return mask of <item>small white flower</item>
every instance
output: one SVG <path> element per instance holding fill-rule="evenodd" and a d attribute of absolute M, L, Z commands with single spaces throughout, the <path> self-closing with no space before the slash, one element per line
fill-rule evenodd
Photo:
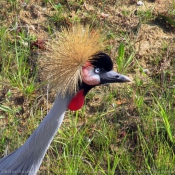
<path fill-rule="evenodd" d="M 137 4 L 139 6 L 143 6 L 145 4 L 141 1 L 138 1 Z"/>
<path fill-rule="evenodd" d="M 102 18 L 106 18 L 110 15 L 108 14 L 106 14 L 102 12 L 101 15 Z"/>
<path fill-rule="evenodd" d="M 21 42 L 24 47 L 28 47 L 28 43 L 23 41 Z"/>

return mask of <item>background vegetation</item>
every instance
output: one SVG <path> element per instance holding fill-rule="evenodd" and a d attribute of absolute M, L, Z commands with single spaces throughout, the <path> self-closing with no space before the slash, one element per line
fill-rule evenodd
<path fill-rule="evenodd" d="M 40 168 L 38 174 L 110 174 L 175 174 L 175 59 L 175 40 L 174 36 L 175 28 L 175 4 L 173 0 L 157 0 L 153 1 L 145 0 L 143 6 L 138 6 L 135 0 L 68 0 L 9 0 L 0 2 L 0 124 L 0 153 L 2 157 L 21 146 L 39 124 L 52 105 L 56 93 L 49 90 L 49 85 L 43 85 L 43 81 L 38 73 L 37 61 L 45 49 L 45 41 L 62 26 L 70 27 L 75 23 L 90 24 L 92 28 L 101 28 L 110 42 L 105 51 L 110 54 L 115 64 L 115 69 L 119 72 L 130 76 L 133 80 L 131 84 L 106 86 L 93 89 L 86 98 L 86 105 L 80 110 L 76 112 L 67 111 L 64 121 L 49 149 Z"/>

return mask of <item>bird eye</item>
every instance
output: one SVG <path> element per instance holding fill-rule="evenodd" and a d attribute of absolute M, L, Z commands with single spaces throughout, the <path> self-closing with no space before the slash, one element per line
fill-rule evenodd
<path fill-rule="evenodd" d="M 95 68 L 94 71 L 95 73 L 99 74 L 100 72 L 100 68 Z"/>

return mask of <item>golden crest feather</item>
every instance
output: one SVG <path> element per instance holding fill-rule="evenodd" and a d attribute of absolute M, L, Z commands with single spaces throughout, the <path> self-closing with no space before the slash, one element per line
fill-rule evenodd
<path fill-rule="evenodd" d="M 45 52 L 45 58 L 40 61 L 40 65 L 43 69 L 45 75 L 47 75 L 47 78 L 50 84 L 55 87 L 58 91 L 60 93 L 64 96 L 67 91 L 71 94 L 76 92 L 78 87 L 78 83 L 81 79 L 82 66 L 92 59 L 94 55 L 103 50 L 105 46 L 103 40 L 104 42 L 103 36 L 99 30 L 90 30 L 89 26 L 76 25 L 71 28 L 67 29 L 66 28 L 62 28 L 61 32 L 56 33 L 54 38 L 47 42 L 47 49 Z"/>

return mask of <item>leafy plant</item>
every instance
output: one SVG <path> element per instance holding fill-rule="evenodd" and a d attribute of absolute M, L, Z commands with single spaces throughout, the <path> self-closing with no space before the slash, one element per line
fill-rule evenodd
<path fill-rule="evenodd" d="M 122 72 L 126 71 L 127 67 L 129 66 L 132 61 L 134 57 L 134 53 L 131 53 L 128 58 L 125 58 L 125 52 L 124 43 L 121 43 L 118 49 L 118 57 L 116 59 L 117 67 L 119 72 Z"/>

